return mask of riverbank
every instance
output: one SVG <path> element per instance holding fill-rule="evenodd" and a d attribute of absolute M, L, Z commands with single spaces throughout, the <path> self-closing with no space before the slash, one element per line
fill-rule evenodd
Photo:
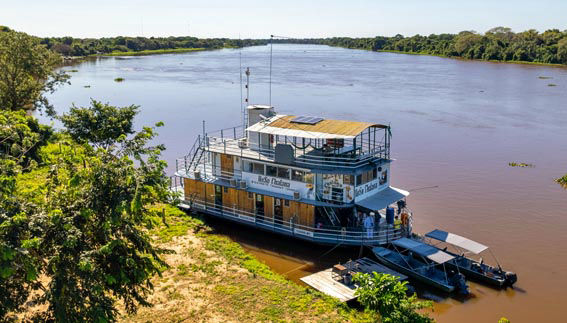
<path fill-rule="evenodd" d="M 164 206 L 166 215 L 165 220 L 155 219 L 156 227 L 150 232 L 158 246 L 175 252 L 163 256 L 169 267 L 162 272 L 162 276 L 153 278 L 154 291 L 149 300 L 155 306 L 141 309 L 134 315 L 123 315 L 121 322 L 147 322 L 152 321 L 171 322 L 190 321 L 223 322 L 275 321 L 282 322 L 374 322 L 378 320 L 377 314 L 352 309 L 332 298 L 289 281 L 249 254 L 237 243 L 226 237 L 217 234 L 200 218 L 189 215 L 171 206 Z"/>
<path fill-rule="evenodd" d="M 101 54 L 95 56 L 136 56 L 155 55 L 159 54 L 180 53 L 193 52 L 197 51 L 201 51 L 208 50 L 205 48 L 175 48 L 173 49 L 163 49 L 153 50 L 131 51 L 116 51 L 111 53 Z M 217 47 L 213 49 L 218 49 Z"/>
<path fill-rule="evenodd" d="M 380 52 L 401 54 L 412 55 L 429 56 L 433 56 L 451 59 L 455 59 L 465 61 L 476 61 L 481 62 L 500 63 L 504 63 L 526 65 L 532 65 L 541 66 L 556 67 L 567 68 L 567 65 L 559 64 L 544 63 L 523 61 L 509 61 L 493 60 L 471 59 L 463 58 L 461 57 L 449 56 L 424 52 L 413 52 L 390 50 L 376 50 L 376 52 Z M 367 50 L 366 48 L 362 50 Z"/>

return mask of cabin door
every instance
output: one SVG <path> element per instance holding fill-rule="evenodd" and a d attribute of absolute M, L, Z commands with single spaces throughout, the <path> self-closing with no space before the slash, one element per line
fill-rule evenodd
<path fill-rule="evenodd" d="M 230 178 L 233 177 L 234 171 L 234 161 L 233 156 L 224 154 L 221 154 L 220 163 L 221 161 L 221 176 Z"/>
<path fill-rule="evenodd" d="M 274 200 L 274 219 L 275 223 L 281 224 L 283 221 L 283 214 L 282 203 L 282 199 L 276 198 Z"/>
<path fill-rule="evenodd" d="M 219 185 L 215 185 L 215 207 L 219 209 L 222 209 L 222 205 L 223 199 L 222 195 L 223 193 L 223 187 Z"/>
<path fill-rule="evenodd" d="M 258 219 L 263 220 L 264 220 L 264 196 L 260 194 L 256 194 L 255 206 L 256 208 L 256 215 Z"/>

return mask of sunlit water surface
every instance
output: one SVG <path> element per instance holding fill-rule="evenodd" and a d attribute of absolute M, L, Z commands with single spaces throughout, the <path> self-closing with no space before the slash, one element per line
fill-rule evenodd
<path fill-rule="evenodd" d="M 420 234 L 439 228 L 467 236 L 490 246 L 504 268 L 518 273 L 519 281 L 514 289 L 501 291 L 470 283 L 474 297 L 463 302 L 449 297 L 436 304 L 434 316 L 441 322 L 497 322 L 499 317 L 506 316 L 513 322 L 563 321 L 567 283 L 567 192 L 553 180 L 567 172 L 567 69 L 454 60 L 435 57 L 379 53 L 319 46 L 295 45 L 274 45 L 272 102 L 279 112 L 388 123 L 392 125 L 393 182 L 395 186 L 414 191 L 407 201 L 415 214 L 414 230 Z M 158 141 L 168 146 L 163 158 L 170 162 L 169 173 L 174 171 L 174 160 L 186 153 L 202 129 L 202 119 L 210 131 L 235 125 L 240 121 L 239 50 L 216 51 L 126 58 L 103 58 L 78 64 L 70 84 L 49 97 L 61 114 L 73 104 L 88 105 L 90 97 L 117 105 L 139 104 L 142 110 L 136 121 L 138 127 L 164 121 Z M 359 250 L 338 248 L 325 257 L 321 257 L 330 247 L 296 246 L 298 242 L 213 220 L 218 231 L 232 237 L 277 271 L 297 281 L 300 277 L 338 261 L 359 257 Z M 267 46 L 242 49 L 242 67 L 251 67 L 251 103 L 268 103 L 269 52 Z M 535 164 L 534 168 L 508 167 L 509 161 Z M 114 82 L 115 77 L 124 77 L 123 83 Z"/>

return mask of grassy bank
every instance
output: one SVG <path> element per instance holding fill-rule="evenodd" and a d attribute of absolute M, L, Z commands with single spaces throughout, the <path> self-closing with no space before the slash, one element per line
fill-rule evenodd
<path fill-rule="evenodd" d="M 156 227 L 151 231 L 155 241 L 160 247 L 175 251 L 164 257 L 170 268 L 164 270 L 161 277 L 155 277 L 153 281 L 155 291 L 149 300 L 155 305 L 150 308 L 141 308 L 137 314 L 123 317 L 122 322 L 179 322 L 183 321 L 246 322 L 264 321 L 275 322 L 374 322 L 379 320 L 377 314 L 369 312 L 363 312 L 352 309 L 327 296 L 289 281 L 249 254 L 238 244 L 223 236 L 216 235 L 200 218 L 191 216 L 171 206 L 159 206 L 164 208 L 166 214 L 165 221 L 155 218 Z"/>
<path fill-rule="evenodd" d="M 537 62 L 519 61 L 512 61 L 492 60 L 470 59 L 460 57 L 450 56 L 443 55 L 424 52 L 413 52 L 390 50 L 377 50 L 377 52 L 383 52 L 401 54 L 413 55 L 434 56 L 438 57 L 456 59 L 466 61 L 477 61 L 481 62 L 502 63 L 527 65 L 545 66 L 567 68 L 567 66 L 562 64 L 541 63 Z"/>
<path fill-rule="evenodd" d="M 104 54 L 101 56 L 135 56 L 154 55 L 159 54 L 180 53 L 202 51 L 207 50 L 204 48 L 176 48 L 174 49 L 165 49 L 153 50 L 131 51 L 115 51 L 111 53 Z"/>

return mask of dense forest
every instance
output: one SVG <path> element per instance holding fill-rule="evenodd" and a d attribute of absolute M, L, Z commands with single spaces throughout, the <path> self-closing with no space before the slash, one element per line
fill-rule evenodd
<path fill-rule="evenodd" d="M 457 34 L 434 34 L 427 36 L 417 35 L 410 37 L 399 35 L 392 37 L 386 37 L 380 36 L 372 38 L 349 38 L 343 37 L 322 39 L 319 43 L 332 46 L 379 51 L 394 51 L 471 59 L 516 62 L 527 62 L 551 64 L 567 64 L 567 30 L 562 32 L 557 29 L 548 30 L 542 33 L 532 29 L 524 32 L 514 33 L 510 28 L 496 27 L 488 31 L 484 34 L 480 34 L 473 31 L 464 31 Z"/>
<path fill-rule="evenodd" d="M 427 36 L 418 35 L 407 37 L 398 34 L 392 37 L 378 36 L 371 38 L 354 38 L 344 37 L 297 39 L 288 38 L 282 39 L 274 38 L 273 43 L 279 43 L 322 44 L 348 48 L 378 51 L 391 51 L 472 59 L 496 61 L 541 63 L 546 64 L 560 64 L 567 65 L 567 31 L 561 31 L 555 28 L 541 33 L 533 29 L 515 34 L 510 28 L 502 27 L 496 27 L 482 34 L 472 31 L 463 31 L 457 34 L 434 34 Z M 129 37 L 120 36 L 116 37 L 95 39 L 91 38 L 55 37 L 38 38 L 41 43 L 51 50 L 64 56 L 78 56 L 99 55 L 118 53 L 184 49 L 206 49 L 235 48 L 268 44 L 271 39 L 242 39 L 214 38 L 202 39 L 190 36 L 170 37 Z M 0 26 L 0 31 L 8 31 L 9 28 Z"/>

